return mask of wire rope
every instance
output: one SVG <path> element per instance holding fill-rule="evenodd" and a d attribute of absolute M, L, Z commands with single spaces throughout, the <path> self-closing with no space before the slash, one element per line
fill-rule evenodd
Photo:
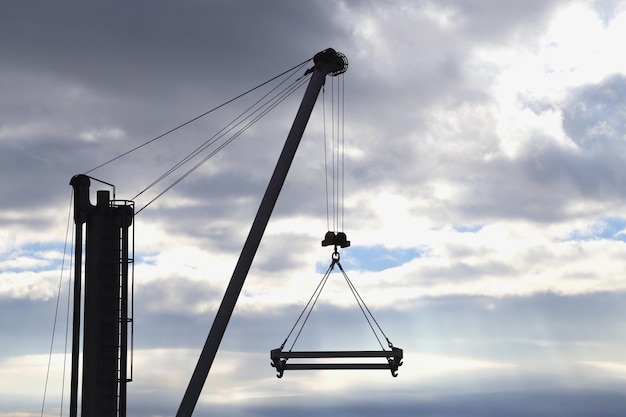
<path fill-rule="evenodd" d="M 295 73 L 294 71 L 292 74 L 246 109 L 225 126 L 208 139 L 168 170 L 132 198 L 134 200 L 148 190 L 174 172 L 185 164 L 190 161 L 219 140 L 236 127 L 248 119 L 265 106 L 272 102 L 269 101 L 261 105 L 260 108 L 255 110 L 249 115 L 244 118 L 245 115 L 250 112 L 272 93 L 292 77 Z M 304 76 L 298 79 L 286 89 L 282 90 L 280 94 L 302 80 Z M 276 100 L 278 95 L 269 100 Z M 237 122 L 239 119 L 243 119 L 241 121 Z"/>
<path fill-rule="evenodd" d="M 333 190 L 333 199 L 335 202 L 335 230 L 339 230 L 338 220 L 339 204 L 339 178 L 340 174 L 339 157 L 339 137 L 336 133 L 335 129 L 339 124 L 339 117 L 335 118 L 335 110 L 339 111 L 339 106 L 335 104 L 337 100 L 333 97 L 333 146 L 334 150 L 333 159 L 334 157 L 333 166 L 333 176 L 335 179 L 335 184 Z M 333 90 L 333 96 L 335 95 L 335 77 L 332 78 Z"/>
<path fill-rule="evenodd" d="M 331 264 L 322 278 L 297 319 L 289 332 L 281 346 L 281 350 L 286 343 L 307 310 L 309 311 L 296 336 L 295 339 L 290 348 L 290 352 L 295 344 L 295 343 L 299 337 L 306 322 L 311 313 L 312 309 L 316 303 L 318 298 L 322 291 L 335 264 Z M 313 300 L 313 306 L 311 304 Z M 308 308 L 311 305 L 310 309 Z"/>
<path fill-rule="evenodd" d="M 338 188 L 340 188 L 340 192 L 338 194 L 338 210 L 337 214 L 338 220 L 338 228 L 343 231 L 344 229 L 344 211 L 345 189 L 345 113 L 345 101 L 344 103 L 345 92 L 344 81 L 345 79 L 343 75 L 338 75 L 337 88 L 338 96 L 337 100 L 338 112 L 337 132 L 339 144 L 338 148 L 339 156 L 340 171 L 338 180 Z"/>
<path fill-rule="evenodd" d="M 64 401 L 65 383 L 67 361 L 68 353 L 69 327 L 70 310 L 71 302 L 71 297 L 70 297 L 72 285 L 73 278 L 72 271 L 71 267 L 69 271 L 68 288 L 68 293 L 66 311 L 66 326 L 64 348 L 63 365 L 62 390 L 60 410 L 60 417 L 62 417 L 63 405 Z M 72 223 L 72 247 L 74 247 L 76 243 L 74 239 L 75 235 L 74 233 L 75 229 L 74 223 Z M 70 265 L 73 265 L 74 259 L 74 255 L 73 250 L 70 254 Z"/>
<path fill-rule="evenodd" d="M 360 294 L 346 273 L 338 259 L 333 258 L 333 260 L 300 314 L 281 345 L 280 349 L 283 349 L 299 323 L 301 324 L 288 351 L 292 351 L 304 328 L 332 272 L 335 266 L 338 266 L 364 317 L 373 334 L 382 350 L 386 350 L 385 349 L 376 330 L 376 327 L 391 349 L 393 345 L 387 336 Z"/>
<path fill-rule="evenodd" d="M 325 102 L 326 100 L 325 89 L 324 85 L 322 91 L 323 98 L 322 102 L 323 112 L 323 132 L 324 154 L 325 185 L 326 212 L 327 222 L 327 230 L 331 231 L 330 224 L 330 216 L 329 197 L 328 174 L 327 138 L 326 127 L 326 106 Z"/>
<path fill-rule="evenodd" d="M 111 159 L 104 162 L 85 172 L 87 174 L 113 162 L 166 136 L 182 128 L 215 111 L 227 105 L 252 92 L 277 79 L 288 73 L 304 66 L 308 62 L 312 59 L 308 59 L 301 63 L 256 86 L 221 104 L 181 124 L 125 152 Z"/>
<path fill-rule="evenodd" d="M 345 79 L 342 73 L 338 79 L 341 84 L 341 117 L 340 121 L 341 127 L 341 166 L 342 164 L 341 176 L 341 230 L 346 230 L 344 229 L 345 223 L 344 225 L 345 214 L 344 210 L 345 206 Z"/>
<path fill-rule="evenodd" d="M 323 283 L 320 288 L 311 305 L 298 332 L 295 337 L 293 342 L 290 348 L 290 352 L 292 350 L 300 336 L 316 304 L 330 276 L 333 266 L 331 266 L 326 274 L 323 278 Z"/>
<path fill-rule="evenodd" d="M 272 106 L 264 110 L 264 111 L 243 127 L 226 141 L 220 145 L 214 150 L 175 181 L 135 213 L 135 215 L 143 210 L 168 191 L 201 166 L 243 133 L 251 126 L 270 111 L 272 110 L 305 82 L 303 81 L 285 95 L 278 101 L 272 104 Z"/>
<path fill-rule="evenodd" d="M 251 126 L 281 103 L 305 83 L 306 79 L 300 79 L 286 91 L 274 102 L 268 107 L 263 110 L 239 130 L 201 160 L 148 202 L 140 209 L 136 211 L 135 215 L 137 215 L 168 191 L 196 170 L 216 154 L 223 149 L 235 139 L 245 132 Z"/>
<path fill-rule="evenodd" d="M 324 162 L 325 172 L 325 182 L 327 227 L 329 231 L 343 231 L 345 226 L 345 119 L 345 84 L 343 74 L 336 77 L 337 81 L 331 78 L 330 105 L 330 118 L 327 114 L 326 107 L 326 89 L 321 90 L 324 94 L 323 107 Z M 330 119 L 330 128 L 327 129 L 328 119 Z"/>
<path fill-rule="evenodd" d="M 73 196 L 73 190 L 70 196 L 70 199 L 65 240 L 63 252 L 57 297 L 53 322 L 53 326 L 46 374 L 41 411 L 41 416 L 43 416 L 44 411 L 51 366 L 56 328 L 58 317 L 63 277 L 67 247 L 68 237 L 70 228 Z"/>
<path fill-rule="evenodd" d="M 335 80 L 334 76 L 331 80 L 331 94 L 332 98 L 331 103 L 331 123 L 332 163 L 332 177 L 333 181 L 332 192 L 333 225 L 333 230 L 337 231 L 336 210 L 336 203 L 337 205 L 336 196 L 336 155 L 336 148 L 335 125 Z"/>
<path fill-rule="evenodd" d="M 368 313 L 369 315 L 376 325 L 381 334 L 385 337 L 389 347 L 393 346 L 386 334 L 384 332 L 361 296 L 343 268 L 339 262 L 338 265 L 355 298 L 361 309 L 373 332 L 382 348 L 382 345 L 379 338 L 370 321 L 367 316 Z M 364 312 L 367 311 L 367 314 Z"/>

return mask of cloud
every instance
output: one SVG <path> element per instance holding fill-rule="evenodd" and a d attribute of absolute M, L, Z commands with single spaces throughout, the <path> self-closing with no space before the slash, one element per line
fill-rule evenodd
<path fill-rule="evenodd" d="M 555 408 L 572 415 L 589 413 L 588 403 L 607 416 L 619 407 L 622 395 L 614 393 L 623 376 L 622 346 L 624 230 L 622 183 L 624 70 L 619 53 L 626 14 L 620 2 L 500 2 L 484 1 L 363 1 L 167 3 L 43 4 L 36 8 L 11 0 L 0 5 L 0 170 L 3 201 L 0 211 L 0 304 L 3 347 L 1 358 L 7 382 L 24 366 L 19 385 L 2 387 L 2 405 L 33 414 L 34 393 L 24 393 L 43 366 L 59 283 L 59 265 L 69 213 L 70 178 L 143 143 L 331 46 L 347 55 L 350 65 L 346 76 L 345 230 L 353 246 L 341 254 L 348 274 L 389 335 L 408 355 L 399 377 L 324 373 L 287 375 L 288 384 L 275 380 L 266 352 L 279 344 L 321 277 L 315 266 L 328 264 L 332 249 L 319 247 L 327 228 L 324 159 L 323 99 L 328 113 L 339 83 L 328 79 L 250 272 L 200 408 L 231 415 L 336 414 L 459 415 L 459 410 L 546 415 Z M 228 281 L 298 105 L 302 88 L 199 170 L 135 217 L 135 322 L 138 374 L 132 390 L 132 415 L 172 415 Z M 92 173 L 94 177 L 116 184 L 116 198 L 130 198 L 222 127 L 258 96 L 236 103 Z M 376 344 L 338 276 L 333 276 L 301 340 L 316 347 Z M 162 189 L 161 184 L 136 198 L 139 209 Z M 62 281 L 60 305 L 66 306 L 68 286 Z"/>
<path fill-rule="evenodd" d="M 275 378 L 274 371 L 269 365 L 269 350 L 278 346 L 298 312 L 296 307 L 253 312 L 239 309 L 233 317 L 206 385 L 198 410 L 219 408 L 228 403 L 239 412 L 260 409 L 281 412 L 290 409 L 290 405 L 311 408 L 323 413 L 324 404 L 342 404 L 349 409 L 358 408 L 365 396 L 376 403 L 397 403 L 414 410 L 429 403 L 436 410 L 442 410 L 458 395 L 466 399 L 492 396 L 492 401 L 512 404 L 506 393 L 521 397 L 552 393 L 543 397 L 548 404 L 557 392 L 567 396 L 574 392 L 587 392 L 591 395 L 613 395 L 623 374 L 620 343 L 614 344 L 615 334 L 622 334 L 623 294 L 606 293 L 573 297 L 561 297 L 547 294 L 531 297 L 490 298 L 486 297 L 432 297 L 413 303 L 410 313 L 377 308 L 373 312 L 393 342 L 405 350 L 405 362 L 397 379 L 387 373 L 363 371 L 338 375 L 332 371 L 314 372 L 289 372 L 280 380 Z M 167 311 L 157 312 L 146 309 L 144 302 L 138 303 L 135 326 L 134 379 L 129 385 L 130 408 L 166 414 L 177 407 L 211 321 L 211 314 L 181 316 Z M 367 347 L 368 330 L 360 318 L 340 309 L 323 306 L 315 312 L 298 346 L 326 349 L 340 349 L 357 344 L 362 348 Z M 15 353 L 4 360 L 3 373 L 8 374 L 25 366 L 34 373 L 22 373 L 22 379 L 43 381 L 47 355 L 27 356 L 20 349 L 28 345 L 26 340 L 18 336 Z M 4 305 L 18 320 L 18 325 L 25 329 L 34 329 L 22 311 L 32 318 L 41 317 L 41 304 L 31 302 L 27 305 Z M 11 388 L 2 389 L 3 395 L 24 399 L 22 404 L 34 401 L 31 385 L 2 377 L 2 381 L 13 381 Z M 62 356 L 55 354 L 53 362 L 49 407 L 53 406 L 60 379 Z M 347 337 L 329 330 L 329 325 L 339 330 Z M 40 331 L 41 343 L 50 333 Z M 55 352 L 62 348 L 62 341 L 57 341 Z"/>
<path fill-rule="evenodd" d="M 580 148 L 590 151 L 611 153 L 620 151 L 622 135 L 625 126 L 624 117 L 624 110 L 617 104 L 623 102 L 626 95 L 626 77 L 620 74 L 615 74 L 596 84 L 582 86 L 571 93 L 564 110 L 563 121 L 564 129 Z"/>

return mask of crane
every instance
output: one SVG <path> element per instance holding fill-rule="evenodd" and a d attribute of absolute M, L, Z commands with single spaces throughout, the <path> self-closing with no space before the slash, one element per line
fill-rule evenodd
<path fill-rule="evenodd" d="M 188 417 L 192 415 L 213 362 L 240 293 L 283 185 L 320 91 L 327 75 L 337 75 L 346 71 L 348 66 L 346 57 L 332 48 L 328 48 L 316 54 L 313 58 L 314 66 L 306 71 L 312 75 L 293 123 L 252 225 L 229 283 L 186 390 L 176 415 L 178 417 Z"/>
<path fill-rule="evenodd" d="M 84 224 L 87 232 L 85 271 L 85 300 L 95 300 L 85 304 L 85 314 L 83 364 L 82 415 L 98 415 L 116 417 L 124 417 L 126 412 L 126 385 L 133 377 L 126 374 L 127 363 L 128 325 L 132 325 L 132 313 L 128 311 L 128 282 L 133 276 L 128 267 L 134 262 L 128 251 L 129 231 L 135 214 L 133 201 L 122 200 L 110 200 L 108 191 L 98 191 L 98 204 L 92 205 L 89 200 L 90 177 L 84 173 L 73 177 L 71 183 L 75 193 L 76 253 L 76 270 L 72 365 L 71 397 L 70 416 L 76 416 L 78 399 L 80 323 L 82 233 Z M 302 100 L 223 297 L 177 412 L 176 417 L 190 417 L 193 413 L 258 248 L 284 183 L 318 96 L 328 76 L 334 76 L 344 73 L 348 67 L 347 57 L 329 47 L 313 56 L 313 66 L 304 73 L 311 76 Z M 397 376 L 397 369 L 402 363 L 402 350 L 394 346 L 386 339 L 391 350 L 368 351 L 284 352 L 282 348 L 271 350 L 271 360 L 280 378 L 286 369 L 390 369 L 393 376 Z M 289 358 L 386 358 L 386 364 L 286 364 Z M 339 261 L 338 246 L 342 248 L 351 246 L 345 234 L 328 231 L 321 246 L 334 245 L 335 249 L 328 275 L 336 265 L 344 274 L 345 278 L 349 281 Z"/>

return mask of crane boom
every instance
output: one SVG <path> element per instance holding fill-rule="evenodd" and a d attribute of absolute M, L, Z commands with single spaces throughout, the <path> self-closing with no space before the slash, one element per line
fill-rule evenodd
<path fill-rule="evenodd" d="M 274 171 L 266 190 L 221 303 L 177 413 L 176 417 L 190 417 L 194 410 L 211 367 L 240 293 L 285 180 L 320 91 L 324 84 L 326 75 L 336 75 L 344 72 L 347 68 L 347 61 L 343 55 L 330 48 L 316 54 L 313 59 L 314 67 L 308 70 L 312 75 Z"/>

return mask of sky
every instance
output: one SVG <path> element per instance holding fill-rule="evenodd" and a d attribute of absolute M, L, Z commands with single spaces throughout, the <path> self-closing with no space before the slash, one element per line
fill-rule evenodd
<path fill-rule="evenodd" d="M 70 179 L 160 135 L 331 47 L 346 55 L 350 66 L 343 76 L 344 199 L 343 228 L 353 246 L 341 250 L 341 264 L 391 341 L 405 352 L 397 379 L 385 371 L 289 371 L 279 380 L 269 362 L 269 350 L 279 347 L 330 263 L 332 249 L 319 245 L 327 229 L 325 142 L 335 130 L 331 98 L 339 89 L 339 78 L 329 78 L 307 128 L 194 414 L 244 417 L 298 416 L 563 416 L 622 416 L 626 398 L 626 324 L 626 214 L 626 61 L 622 53 L 626 30 L 626 3 L 619 1 L 382 0 L 370 1 L 76 1 L 5 1 L 0 6 L 0 264 L 0 416 L 68 415 L 69 359 L 64 355 L 72 244 Z M 150 417 L 175 415 L 304 91 L 302 87 L 203 166 L 135 217 L 135 263 L 133 380 L 128 386 L 128 416 Z M 240 100 L 89 174 L 115 186 L 117 199 L 130 199 L 248 106 Z M 376 349 L 377 344 L 339 274 L 333 274 L 297 345 L 303 350 Z M 139 209 L 164 188 L 161 184 L 135 199 Z M 92 189 L 110 189 L 94 181 Z"/>

